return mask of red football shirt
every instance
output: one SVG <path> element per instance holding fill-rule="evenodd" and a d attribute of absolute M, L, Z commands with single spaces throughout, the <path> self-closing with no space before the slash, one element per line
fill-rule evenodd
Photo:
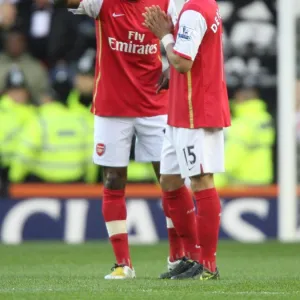
<path fill-rule="evenodd" d="M 222 23 L 217 4 L 215 0 L 191 0 L 185 3 L 179 17 L 179 20 L 175 28 L 176 42 L 174 48 L 174 52 L 180 56 L 193 61 L 193 65 L 191 70 L 185 74 L 181 74 L 172 67 L 171 68 L 169 111 L 169 115 L 168 124 L 175 127 L 190 128 L 201 128 L 205 127 L 218 128 L 230 126 L 230 115 L 228 98 L 224 72 L 222 41 Z"/>
<path fill-rule="evenodd" d="M 175 22 L 176 14 L 176 9 L 173 0 L 143 0 L 139 1 L 117 0 L 82 0 L 78 9 L 72 12 L 79 14 L 86 14 L 95 18 L 97 43 L 97 54 L 94 96 L 92 111 L 95 115 L 113 117 L 143 117 L 161 115 L 167 113 L 168 92 L 166 90 L 156 95 L 156 85 L 162 72 L 162 65 L 159 40 L 146 28 L 142 24 L 144 20 L 142 13 L 145 12 L 145 7 L 153 5 L 158 5 L 167 13 L 172 15 Z"/>

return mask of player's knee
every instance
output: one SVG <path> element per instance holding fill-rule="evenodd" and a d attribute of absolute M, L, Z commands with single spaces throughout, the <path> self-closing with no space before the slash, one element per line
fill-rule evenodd
<path fill-rule="evenodd" d="M 214 185 L 213 174 L 205 174 L 203 175 L 195 176 L 191 178 L 191 188 L 193 192 L 197 192 L 203 190 L 214 188 Z"/>
<path fill-rule="evenodd" d="M 161 175 L 160 180 L 160 184 L 162 188 L 162 190 L 166 192 L 171 191 L 173 191 L 180 188 L 184 183 L 184 180 L 179 176 L 181 175 Z"/>
<path fill-rule="evenodd" d="M 111 170 L 106 170 L 104 171 L 104 175 L 103 182 L 104 180 L 104 185 L 107 189 L 116 190 L 120 190 L 125 188 L 126 182 L 126 172 L 124 175 L 124 172 L 120 171 L 117 169 L 109 169 Z"/>

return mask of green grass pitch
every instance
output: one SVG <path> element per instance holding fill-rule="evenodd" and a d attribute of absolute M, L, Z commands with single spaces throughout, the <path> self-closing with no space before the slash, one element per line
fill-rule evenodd
<path fill-rule="evenodd" d="M 198 299 L 300 299 L 300 244 L 289 244 L 285 245 L 273 242 L 262 244 L 240 244 L 232 242 L 220 242 L 218 257 L 218 263 L 222 278 L 218 281 L 203 282 L 196 280 L 184 281 L 158 280 L 157 276 L 166 269 L 167 244 L 165 243 L 154 246 L 132 246 L 132 257 L 137 274 L 137 279 L 129 281 L 106 281 L 102 278 L 110 269 L 114 260 L 109 245 L 105 243 L 90 243 L 76 246 L 50 242 L 48 243 L 30 243 L 19 246 L 0 246 L 0 299 L 54 299 L 63 300 L 80 299 L 84 300 L 95 299 L 106 300 L 110 299 L 123 300 L 137 299 L 142 300 L 149 299 L 153 300 L 160 299 L 165 300 Z"/>

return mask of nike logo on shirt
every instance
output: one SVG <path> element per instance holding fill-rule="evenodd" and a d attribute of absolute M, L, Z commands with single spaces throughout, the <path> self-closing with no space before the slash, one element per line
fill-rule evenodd
<path fill-rule="evenodd" d="M 196 166 L 194 165 L 189 168 L 187 169 L 190 171 Z"/>
<path fill-rule="evenodd" d="M 119 14 L 113 13 L 113 15 L 112 15 L 114 18 L 124 16 L 124 14 Z"/>

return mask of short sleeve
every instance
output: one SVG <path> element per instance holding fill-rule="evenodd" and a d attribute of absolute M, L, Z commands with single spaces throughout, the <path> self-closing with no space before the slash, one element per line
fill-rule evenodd
<path fill-rule="evenodd" d="M 167 14 L 171 16 L 174 26 L 176 25 L 178 18 L 178 16 L 176 6 L 174 0 L 170 0 L 169 3 Z"/>
<path fill-rule="evenodd" d="M 104 0 L 81 0 L 79 7 L 76 9 L 69 9 L 69 11 L 75 14 L 83 15 L 87 15 L 95 19 L 97 18 L 99 14 Z"/>
<path fill-rule="evenodd" d="M 179 27 L 174 48 L 174 52 L 178 55 L 182 57 L 190 60 L 194 60 L 198 52 L 199 47 L 207 30 L 207 24 L 205 19 L 202 14 L 196 11 L 192 10 L 188 10 L 183 12 L 179 20 Z"/>

